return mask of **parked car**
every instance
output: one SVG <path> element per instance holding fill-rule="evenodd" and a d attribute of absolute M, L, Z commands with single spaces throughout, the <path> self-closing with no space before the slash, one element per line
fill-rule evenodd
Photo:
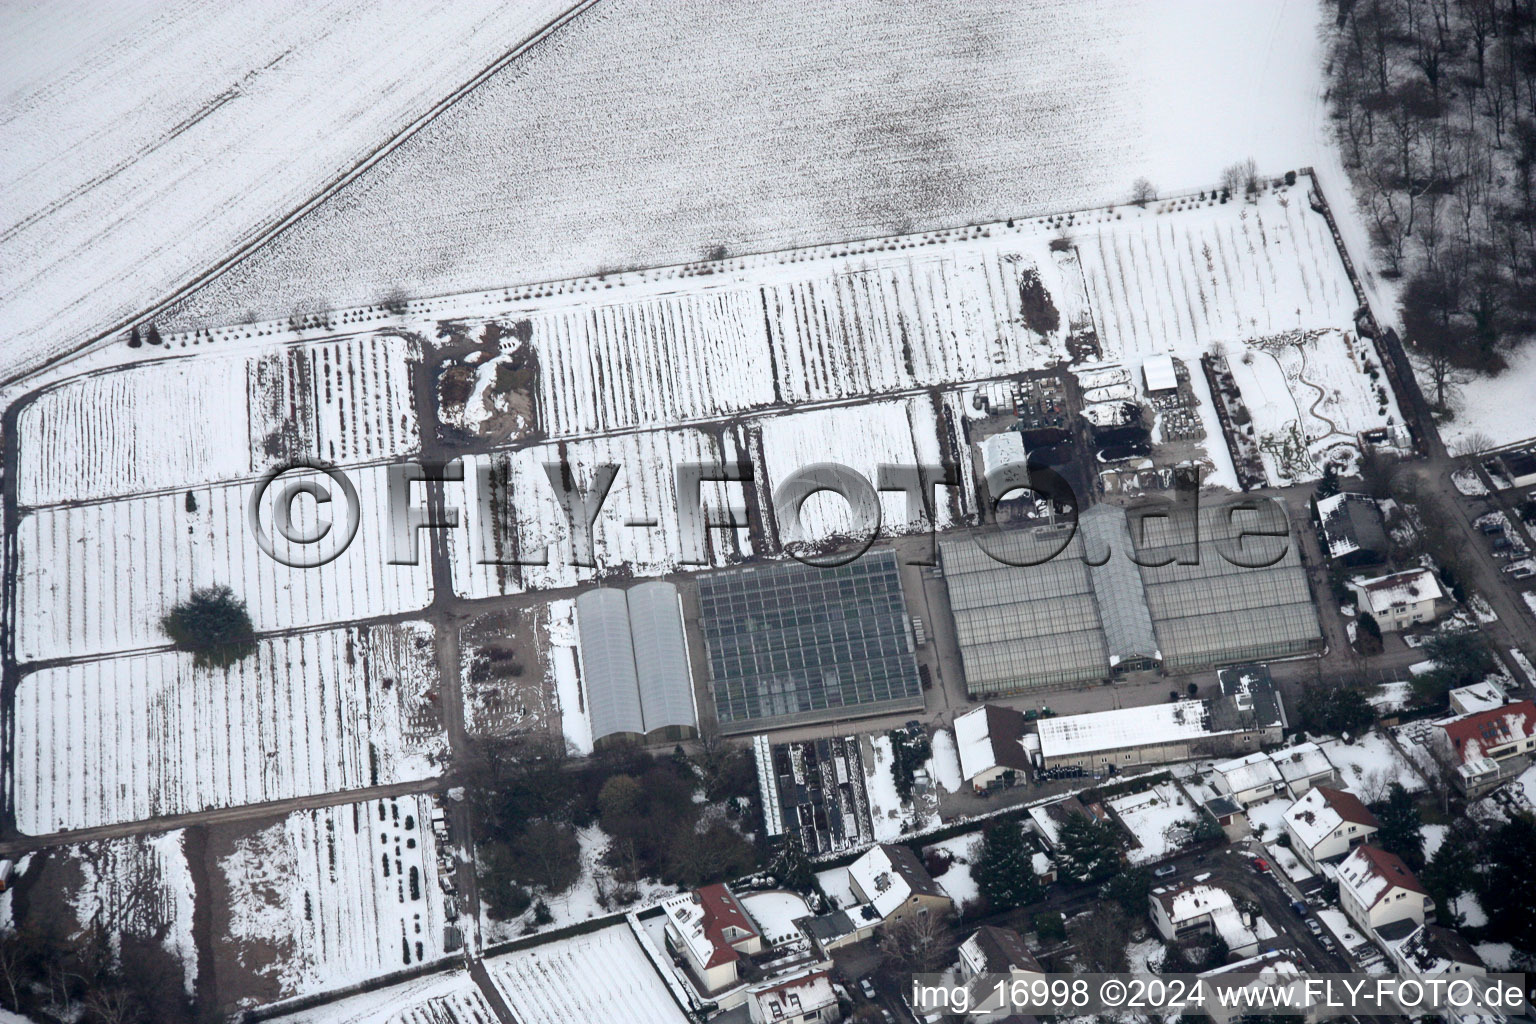
<path fill-rule="evenodd" d="M 1175 865 L 1171 864 L 1167 864 L 1157 868 L 1153 873 L 1157 877 L 1167 877 L 1173 875 L 1177 869 Z"/>
<path fill-rule="evenodd" d="M 1318 921 L 1314 918 L 1308 918 L 1305 923 L 1309 931 L 1315 936 L 1322 938 L 1323 934 L 1322 928 Z"/>
<path fill-rule="evenodd" d="M 1291 902 L 1291 908 L 1298 916 L 1305 917 L 1308 915 L 1308 907 L 1306 903 L 1300 900 L 1296 900 Z"/>
<path fill-rule="evenodd" d="M 1255 857 L 1252 862 L 1254 869 L 1259 872 L 1269 872 L 1270 866 L 1265 858 Z"/>
<path fill-rule="evenodd" d="M 876 997 L 875 989 L 868 978 L 861 978 L 859 982 L 861 991 L 867 1000 L 874 1001 Z"/>

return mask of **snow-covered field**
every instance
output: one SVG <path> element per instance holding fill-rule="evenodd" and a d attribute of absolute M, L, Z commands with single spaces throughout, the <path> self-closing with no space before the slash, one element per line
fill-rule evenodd
<path fill-rule="evenodd" d="M 273 1019 L 273 1024 L 496 1024 L 498 1019 L 490 1004 L 466 970 L 457 970 L 439 974 L 435 974 L 322 1005 L 318 1007 Z"/>
<path fill-rule="evenodd" d="M 637 576 L 664 575 L 681 567 L 685 558 L 699 554 L 686 546 L 677 505 L 676 467 L 686 463 L 735 462 L 740 452 L 733 446 L 722 452 L 716 440 L 698 429 L 680 429 L 637 433 L 521 448 L 505 456 L 475 456 L 466 468 L 464 488 L 471 528 L 450 532 L 455 588 L 463 596 L 475 598 L 573 586 L 605 571 Z M 573 553 L 571 524 L 544 466 L 568 464 L 578 492 L 589 490 L 600 466 L 617 466 L 617 473 L 595 525 L 591 556 L 597 568 L 577 566 Z M 705 508 L 723 508 L 732 495 L 723 484 L 706 484 L 700 489 Z M 721 532 L 712 530 L 710 557 L 714 565 L 728 564 L 741 554 L 720 545 Z M 480 497 L 480 465 L 491 465 L 497 477 L 489 504 Z M 488 530 L 478 527 L 488 504 L 498 525 Z M 519 560 L 530 563 L 544 560 L 548 564 L 510 564 Z"/>
<path fill-rule="evenodd" d="M 831 8 L 784 0 L 735 10 L 701 0 L 623 1 L 591 11 L 379 164 L 365 179 L 186 304 L 177 319 L 195 324 L 375 302 L 394 287 L 425 295 L 696 259 L 718 244 L 733 252 L 773 249 L 831 238 L 859 238 L 1123 201 L 1140 174 L 1169 191 L 1214 182 L 1223 166 L 1250 156 L 1272 169 L 1325 162 L 1318 3 L 1190 1 L 1151 5 L 1124 0 L 945 3 L 935 0 L 892 6 L 867 0 Z M 517 160 L 505 158 L 508 138 L 519 139 Z"/>
<path fill-rule="evenodd" d="M 74 918 L 73 928 L 83 930 L 97 924 L 107 929 L 113 941 L 127 932 L 143 937 L 158 937 L 163 947 L 183 964 L 184 985 L 190 994 L 197 979 L 198 962 L 193 935 L 195 889 L 184 846 L 185 834 L 179 830 L 157 834 L 93 842 L 67 847 L 62 856 L 80 871 L 78 886 L 63 893 Z"/>
<path fill-rule="evenodd" d="M 439 686 L 430 626 L 410 624 L 327 631 L 261 641 L 255 656 L 227 669 L 196 669 L 190 655 L 169 652 L 46 668 L 23 678 L 15 697 L 15 809 L 19 830 L 39 834 L 426 778 L 439 771 L 434 762 L 447 752 L 441 718 L 432 696 Z"/>
<path fill-rule="evenodd" d="M 376 466 L 347 471 L 359 494 L 360 524 L 356 540 L 332 562 L 317 568 L 291 568 L 261 552 L 246 513 L 255 482 L 225 484 L 96 504 L 50 507 L 23 516 L 18 524 L 17 615 L 17 660 L 87 656 L 170 646 L 159 625 L 161 617 L 196 588 L 227 584 L 246 602 L 257 632 L 341 623 L 360 618 L 411 613 L 426 607 L 432 592 L 428 557 L 413 565 L 392 565 L 386 469 Z M 294 504 L 297 530 L 313 529 L 300 501 Z M 272 533 L 278 551 L 304 552 Z M 307 513 L 319 518 L 312 502 Z"/>
<path fill-rule="evenodd" d="M 246 968 L 275 982 L 283 998 L 325 991 L 442 958 L 445 917 L 434 834 L 429 826 L 431 799 L 425 796 L 409 796 L 293 813 L 272 826 L 237 838 L 232 851 L 218 862 L 215 878 L 216 910 L 228 914 L 228 927 L 215 935 L 216 944 L 227 949 Z"/>
<path fill-rule="evenodd" d="M 1476 437 L 1483 439 L 1488 446 L 1503 446 L 1536 436 L 1536 429 L 1532 425 L 1529 407 L 1531 395 L 1536 392 L 1536 346 L 1525 344 L 1509 355 L 1507 370 L 1495 377 L 1478 376 L 1456 389 L 1449 399 L 1454 415 L 1451 420 L 1440 425 L 1439 430 L 1447 445 L 1456 450 L 1456 446 Z"/>
<path fill-rule="evenodd" d="M 878 467 L 885 464 L 901 466 L 936 465 L 953 461 L 941 446 L 939 420 L 934 401 L 924 397 L 841 406 L 769 417 L 761 420 L 761 449 L 765 463 L 763 477 L 775 492 L 791 475 L 820 462 L 835 463 L 857 472 L 873 488 L 879 481 Z M 800 533 L 793 537 L 784 521 L 775 523 L 781 544 L 798 539 L 813 542 L 833 537 L 862 534 L 845 498 L 829 493 L 819 493 L 808 498 L 799 508 Z M 893 534 L 928 528 L 928 522 L 908 517 L 905 494 L 893 491 L 880 494 L 882 533 Z M 948 503 L 942 501 L 935 506 L 937 528 L 953 526 L 956 518 Z M 966 511 L 973 511 L 973 501 L 965 500 Z"/>
<path fill-rule="evenodd" d="M 486 969 L 517 1020 L 547 1024 L 590 1024 L 601 1021 L 624 1021 L 630 1024 L 684 1024 L 688 1020 L 628 924 L 621 924 L 484 960 Z"/>
<path fill-rule="evenodd" d="M 421 361 L 420 346 L 413 340 L 376 332 L 322 342 L 269 347 L 249 353 L 214 350 L 191 358 L 172 358 L 76 377 L 41 392 L 20 411 L 17 424 L 18 502 L 24 506 L 72 502 L 215 483 L 257 474 L 295 459 L 317 459 L 336 466 L 406 455 L 419 447 L 418 424 L 410 387 L 412 368 Z"/>
<path fill-rule="evenodd" d="M 0 313 L 8 327 L 0 377 L 9 377 L 69 348 L 202 274 L 300 205 L 571 4 L 561 0 L 445 2 L 314 5 L 287 1 L 236 6 L 208 0 L 166 5 L 139 0 L 109 5 L 76 1 L 11 7 L 0 22 L 0 128 L 7 140 L 0 189 Z"/>

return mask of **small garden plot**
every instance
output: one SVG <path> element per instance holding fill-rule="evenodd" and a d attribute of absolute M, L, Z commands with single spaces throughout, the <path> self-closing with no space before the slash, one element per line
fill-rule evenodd
<path fill-rule="evenodd" d="M 1247 350 L 1240 357 L 1228 360 L 1228 367 L 1237 383 L 1244 405 L 1252 416 L 1252 423 L 1267 475 L 1271 483 L 1280 486 L 1314 477 L 1319 473 L 1307 446 L 1307 438 L 1301 428 L 1301 415 L 1279 362 L 1265 351 Z"/>
<path fill-rule="evenodd" d="M 949 793 L 959 792 L 964 782 L 961 771 L 955 739 L 950 730 L 938 729 L 932 737 L 933 756 L 928 763 L 929 776 Z"/>
<path fill-rule="evenodd" d="M 817 883 L 821 890 L 834 904 L 836 908 L 846 910 L 860 903 L 852 891 L 849 873 L 846 867 L 837 867 L 816 873 Z"/>
<path fill-rule="evenodd" d="M 466 970 L 454 970 L 393 985 L 273 1019 L 273 1024 L 493 1024 L 498 1019 L 489 1002 Z"/>
<path fill-rule="evenodd" d="M 459 643 L 466 729 L 476 736 L 505 736 L 513 733 L 552 731 L 560 715 L 558 690 L 545 653 L 550 645 L 547 616 L 542 605 L 499 610 L 475 618 L 460 628 Z"/>
<path fill-rule="evenodd" d="M 834 462 L 863 476 L 872 489 L 879 483 L 879 465 L 935 465 L 953 461 L 940 440 L 939 415 L 931 398 L 921 397 L 843 406 L 772 416 L 760 420 L 760 447 L 762 463 L 755 471 L 775 492 L 788 477 L 818 463 Z M 805 500 L 799 510 L 803 539 L 812 543 L 852 534 L 856 523 L 848 502 L 838 494 L 822 491 Z M 880 492 L 881 532 L 888 535 L 928 528 L 928 524 L 909 520 L 904 492 Z M 944 501 L 946 489 L 935 488 L 937 528 L 952 526 L 957 517 L 953 501 Z M 790 540 L 785 522 L 775 522 L 779 543 Z M 973 508 L 969 490 L 957 495 L 966 512 Z"/>
<path fill-rule="evenodd" d="M 418 565 L 392 565 L 386 469 L 375 466 L 346 471 L 358 493 L 361 523 L 355 540 L 333 561 L 316 568 L 293 568 L 260 550 L 246 514 L 254 483 L 230 484 L 87 505 L 54 507 L 25 515 L 17 525 L 16 640 L 18 661 L 85 656 L 170 646 L 159 619 L 197 589 L 226 584 L 246 603 L 256 632 L 298 629 L 420 611 L 431 598 L 430 560 L 424 545 Z M 311 532 L 320 520 L 314 503 L 295 502 L 295 529 Z M 274 531 L 269 508 L 262 519 L 280 552 L 293 552 Z"/>
<path fill-rule="evenodd" d="M 255 655 L 226 669 L 196 667 L 190 654 L 167 652 L 48 668 L 25 677 L 17 690 L 15 813 L 19 831 L 40 834 L 426 778 L 436 775 L 447 748 L 436 694 L 439 682 L 430 627 L 421 622 L 327 631 L 260 641 Z"/>
<path fill-rule="evenodd" d="M 1338 769 L 1344 786 L 1368 803 L 1383 798 L 1391 782 L 1397 782 L 1410 792 L 1423 792 L 1426 788 L 1425 782 L 1385 736 L 1370 731 L 1348 744 L 1334 737 L 1320 742 L 1330 762 Z"/>
<path fill-rule="evenodd" d="M 1304 416 L 1305 429 L 1316 453 L 1339 441 L 1355 446 L 1357 434 L 1383 428 L 1395 434 L 1404 422 L 1389 383 L 1378 364 L 1376 352 L 1370 342 L 1342 329 L 1285 333 L 1256 343 L 1275 354 L 1285 371 L 1287 381 Z"/>
<path fill-rule="evenodd" d="M 31 868 L 37 877 L 29 882 L 25 917 L 18 925 L 57 926 L 65 937 L 84 936 L 92 927 L 101 927 L 114 947 L 125 934 L 157 941 L 167 954 L 179 961 L 186 991 L 192 994 L 199 967 L 193 935 L 195 891 L 185 849 L 185 834 L 179 831 L 92 842 L 60 848 L 41 859 L 41 869 Z"/>
<path fill-rule="evenodd" d="M 626 578 L 664 575 L 682 568 L 687 557 L 699 557 L 718 567 L 752 553 L 745 531 L 737 531 L 738 543 L 731 547 L 728 533 L 707 530 L 707 551 L 688 551 L 677 504 L 676 467 L 691 463 L 736 463 L 742 455 L 728 435 L 723 441 L 696 429 L 679 429 L 535 446 L 468 459 L 463 491 L 468 529 L 449 532 L 456 593 L 471 598 L 511 595 L 529 590 L 566 588 L 612 573 Z M 595 523 L 591 554 L 597 568 L 573 564 L 571 523 L 545 468 L 548 463 L 567 465 L 579 494 L 591 488 L 602 466 L 615 466 L 618 470 Z M 742 502 L 740 486 L 713 483 L 701 486 L 702 505 L 717 512 Z M 491 466 L 491 496 L 483 503 L 479 480 L 483 466 Z"/>
<path fill-rule="evenodd" d="M 861 749 L 871 749 L 873 754 L 865 760 L 865 788 L 875 840 L 879 842 L 897 841 L 904 834 L 922 831 L 938 822 L 937 801 L 934 794 L 915 792 L 906 801 L 900 796 L 895 776 L 895 757 L 891 737 L 882 735 L 868 738 L 869 748 L 863 748 L 865 738 L 861 738 Z"/>
<path fill-rule="evenodd" d="M 1412 702 L 1412 682 L 1402 681 L 1380 683 L 1366 698 L 1378 716 L 1382 716 L 1402 711 Z M 1348 625 L 1355 626 L 1354 622 Z"/>
<path fill-rule="evenodd" d="M 1280 796 L 1253 804 L 1245 809 L 1245 814 L 1255 835 L 1262 841 L 1272 842 L 1284 832 L 1283 815 L 1293 802 L 1289 796 Z"/>
<path fill-rule="evenodd" d="M 235 836 L 218 854 L 213 880 L 215 956 L 222 968 L 236 976 L 220 980 L 220 990 L 254 990 L 261 995 L 241 999 L 247 1005 L 327 991 L 443 958 L 445 916 L 435 836 L 429 826 L 431 797 L 411 796 L 297 812 L 262 830 Z"/>
<path fill-rule="evenodd" d="M 958 908 L 980 897 L 979 888 L 971 873 L 973 865 L 980 851 L 983 838 L 981 831 L 954 837 L 923 848 L 924 861 L 935 871 L 934 876 L 945 891 L 955 902 Z"/>
<path fill-rule="evenodd" d="M 1432 860 L 1442 845 L 1449 831 L 1449 826 L 1441 824 L 1423 824 L 1420 831 L 1424 839 L 1424 847 L 1423 852 L 1426 862 Z"/>
<path fill-rule="evenodd" d="M 1111 800 L 1108 804 L 1138 843 L 1126 854 L 1133 865 L 1146 864 L 1163 859 L 1191 843 L 1200 812 L 1172 782 L 1165 782 L 1145 791 Z"/>
<path fill-rule="evenodd" d="M 686 1024 L 688 1018 L 628 924 L 621 924 L 484 960 L 489 976 L 516 1020 L 544 1024 L 591 1024 L 595 1022 L 624 1021 L 628 1024 Z"/>
<path fill-rule="evenodd" d="M 417 419 L 411 392 L 411 375 L 421 358 L 417 342 L 396 335 L 366 334 L 324 342 L 282 346 L 232 359 L 215 351 L 197 358 L 179 358 L 73 378 L 44 392 L 22 409 L 18 421 L 18 501 L 25 506 L 89 500 L 227 481 L 305 457 L 341 466 L 402 455 L 419 449 Z"/>

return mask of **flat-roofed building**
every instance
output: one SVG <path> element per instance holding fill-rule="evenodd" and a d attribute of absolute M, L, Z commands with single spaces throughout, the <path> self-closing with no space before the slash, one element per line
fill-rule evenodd
<path fill-rule="evenodd" d="M 1249 666 L 1242 670 L 1248 682 L 1242 687 L 1206 700 L 1197 699 L 1044 719 L 1038 725 L 1042 764 L 1046 767 L 1078 766 L 1097 775 L 1135 765 L 1168 763 L 1199 758 L 1245 755 L 1280 740 L 1285 722 L 1279 698 L 1262 666 Z"/>

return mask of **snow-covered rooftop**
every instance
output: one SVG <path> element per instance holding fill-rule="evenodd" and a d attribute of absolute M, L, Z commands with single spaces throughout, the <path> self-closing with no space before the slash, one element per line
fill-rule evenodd
<path fill-rule="evenodd" d="M 1284 820 L 1292 832 L 1309 850 L 1315 848 L 1346 821 L 1370 828 L 1379 828 L 1379 824 L 1372 814 L 1354 795 L 1342 790 L 1320 786 L 1310 790 L 1283 813 Z"/>
<path fill-rule="evenodd" d="M 1041 751 L 1046 759 L 1098 751 L 1176 742 L 1210 734 L 1209 714 L 1203 701 L 1197 700 L 1182 700 L 1177 702 L 1044 719 L 1039 724 Z"/>
<path fill-rule="evenodd" d="M 1269 785 L 1277 785 L 1283 781 L 1280 771 L 1273 760 L 1264 752 L 1255 752 L 1244 757 L 1215 764 L 1213 770 L 1228 793 L 1235 794 Z"/>
<path fill-rule="evenodd" d="M 1505 693 L 1496 685 L 1486 680 L 1482 682 L 1449 690 L 1448 697 L 1452 708 L 1464 714 L 1468 714 L 1499 707 L 1504 704 Z"/>
<path fill-rule="evenodd" d="M 1016 710 L 993 705 L 983 705 L 955 719 L 953 725 L 962 775 L 967 781 L 997 766 L 1019 769 L 1026 768 L 1030 762 L 1023 742 L 1025 722 L 1024 716 Z"/>
<path fill-rule="evenodd" d="M 1172 357 L 1165 352 L 1148 357 L 1141 365 L 1147 391 L 1154 392 L 1177 389 L 1177 376 Z"/>
<path fill-rule="evenodd" d="M 1428 600 L 1439 600 L 1444 596 L 1434 574 L 1428 569 L 1420 568 L 1362 580 L 1352 581 L 1351 586 L 1366 601 L 1368 611 L 1378 615 L 1396 605 L 1406 605 Z"/>
<path fill-rule="evenodd" d="M 1430 977 L 1451 973 L 1461 965 L 1481 969 L 1483 964 L 1475 949 L 1454 930 L 1430 924 L 1419 924 L 1405 938 L 1390 944 L 1395 956 L 1403 967 L 1415 974 Z"/>
<path fill-rule="evenodd" d="M 1439 724 L 1459 762 L 1465 765 L 1484 757 L 1491 756 L 1491 752 L 1536 735 L 1536 704 L 1529 700 L 1523 700 L 1472 714 Z"/>
<path fill-rule="evenodd" d="M 758 930 L 729 889 L 724 884 L 715 884 L 696 891 L 681 894 L 665 901 L 662 906 L 672 928 L 685 944 L 693 961 L 706 968 L 713 967 L 736 960 L 740 956 L 732 944 L 758 934 Z"/>
<path fill-rule="evenodd" d="M 1176 931 L 1186 925 L 1209 917 L 1212 928 L 1221 936 L 1229 948 L 1237 949 L 1257 942 L 1257 935 L 1243 920 L 1230 895 L 1226 890 L 1207 884 L 1198 883 L 1157 889 L 1152 892 L 1162 905 L 1168 919 Z"/>
<path fill-rule="evenodd" d="M 831 981 L 828 964 L 815 964 L 754 987 L 749 992 L 749 997 L 757 1006 L 760 1015 L 753 1018 L 768 1021 L 776 1021 L 788 1019 L 799 1019 L 812 1011 L 837 1006 L 837 997 Z"/>
<path fill-rule="evenodd" d="M 943 896 L 943 892 L 934 882 L 908 847 L 880 843 L 847 867 L 850 879 L 870 902 L 881 919 L 887 917 L 915 893 Z"/>
<path fill-rule="evenodd" d="M 1380 506 L 1369 495 L 1342 492 L 1317 501 L 1317 509 L 1330 558 L 1336 559 L 1348 556 L 1363 549 L 1378 552 L 1384 551 L 1387 545 L 1384 524 Z"/>
<path fill-rule="evenodd" d="M 1283 780 L 1289 785 L 1300 780 L 1333 773 L 1333 766 L 1320 746 L 1316 742 L 1308 741 L 1296 745 L 1271 752 L 1269 756 L 1275 764 Z"/>
<path fill-rule="evenodd" d="M 1425 895 L 1425 890 L 1416 877 L 1397 856 L 1375 847 L 1364 845 L 1356 848 L 1339 866 L 1337 877 L 1340 887 L 1351 892 L 1363 907 L 1370 908 L 1395 888 L 1402 888 Z"/>
<path fill-rule="evenodd" d="M 1024 469 L 1026 462 L 1026 453 L 1022 435 L 1015 430 L 1006 430 L 985 438 L 978 444 L 982 457 L 983 472 L 984 476 L 991 476 L 995 471 L 1010 469 L 1019 475 L 1019 483 L 1027 481 L 1027 474 Z"/>

